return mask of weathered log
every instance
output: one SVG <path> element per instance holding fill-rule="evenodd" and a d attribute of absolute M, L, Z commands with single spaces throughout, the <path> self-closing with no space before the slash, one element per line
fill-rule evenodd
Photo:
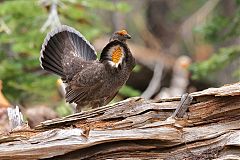
<path fill-rule="evenodd" d="M 240 159 L 240 83 L 236 83 L 218 88 L 211 88 L 203 91 L 190 94 L 193 99 L 183 117 L 178 119 L 177 113 L 173 114 L 180 102 L 180 97 L 155 101 L 149 101 L 139 98 L 131 98 L 124 101 L 85 112 L 43 122 L 34 129 L 13 131 L 7 134 L 0 135 L 0 159 L 42 159 L 46 158 L 53 159 L 167 159 L 172 160 L 181 159 Z M 175 115 L 176 119 L 169 120 L 169 117 Z"/>

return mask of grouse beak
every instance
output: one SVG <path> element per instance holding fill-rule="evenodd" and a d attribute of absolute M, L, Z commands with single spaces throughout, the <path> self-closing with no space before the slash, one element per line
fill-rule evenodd
<path fill-rule="evenodd" d="M 129 34 L 125 34 L 124 37 L 127 39 L 131 39 L 131 36 Z"/>

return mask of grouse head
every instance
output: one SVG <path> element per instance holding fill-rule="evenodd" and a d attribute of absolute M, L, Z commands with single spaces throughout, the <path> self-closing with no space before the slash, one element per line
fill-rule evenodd
<path fill-rule="evenodd" d="M 114 40 L 118 40 L 125 43 L 127 39 L 131 39 L 131 37 L 127 32 L 126 30 L 122 30 L 120 31 L 114 32 L 110 39 L 110 42 Z"/>
<path fill-rule="evenodd" d="M 100 61 L 108 65 L 109 65 L 116 71 L 115 69 L 120 70 L 127 66 L 126 65 L 128 60 L 129 55 L 132 58 L 131 53 L 126 43 L 127 38 L 128 39 L 131 39 L 131 37 L 127 32 L 126 30 L 122 30 L 120 31 L 114 32 L 110 39 L 109 43 L 105 46 L 101 54 Z"/>

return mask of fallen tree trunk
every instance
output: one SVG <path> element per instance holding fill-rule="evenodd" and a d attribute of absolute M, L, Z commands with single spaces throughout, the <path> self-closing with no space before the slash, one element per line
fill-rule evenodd
<path fill-rule="evenodd" d="M 76 114 L 65 117 L 43 122 L 34 129 L 24 129 L 12 132 L 6 135 L 0 135 L 0 159 L 42 159 L 46 158 L 53 159 L 150 159 L 219 159 L 240 159 L 240 83 L 216 88 L 211 88 L 203 91 L 190 94 L 193 99 L 189 105 L 187 110 L 182 118 L 168 117 L 178 114 L 173 114 L 180 102 L 179 97 L 157 101 L 149 101 L 139 98 L 131 98 L 113 105 L 106 106 L 89 111 Z"/>

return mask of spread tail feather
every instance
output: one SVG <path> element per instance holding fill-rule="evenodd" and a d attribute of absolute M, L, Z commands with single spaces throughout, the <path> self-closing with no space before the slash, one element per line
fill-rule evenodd
<path fill-rule="evenodd" d="M 66 78 L 66 76 L 64 72 L 63 64 L 63 60 L 68 56 L 72 56 L 72 58 L 76 57 L 80 57 L 84 60 L 88 61 L 91 60 L 95 60 L 97 59 L 96 52 L 93 47 L 84 37 L 81 33 L 77 31 L 73 28 L 65 25 L 63 25 L 59 27 L 50 32 L 46 37 L 42 46 L 40 59 L 41 67 L 46 70 L 55 74 L 59 75 L 64 81 Z"/>

